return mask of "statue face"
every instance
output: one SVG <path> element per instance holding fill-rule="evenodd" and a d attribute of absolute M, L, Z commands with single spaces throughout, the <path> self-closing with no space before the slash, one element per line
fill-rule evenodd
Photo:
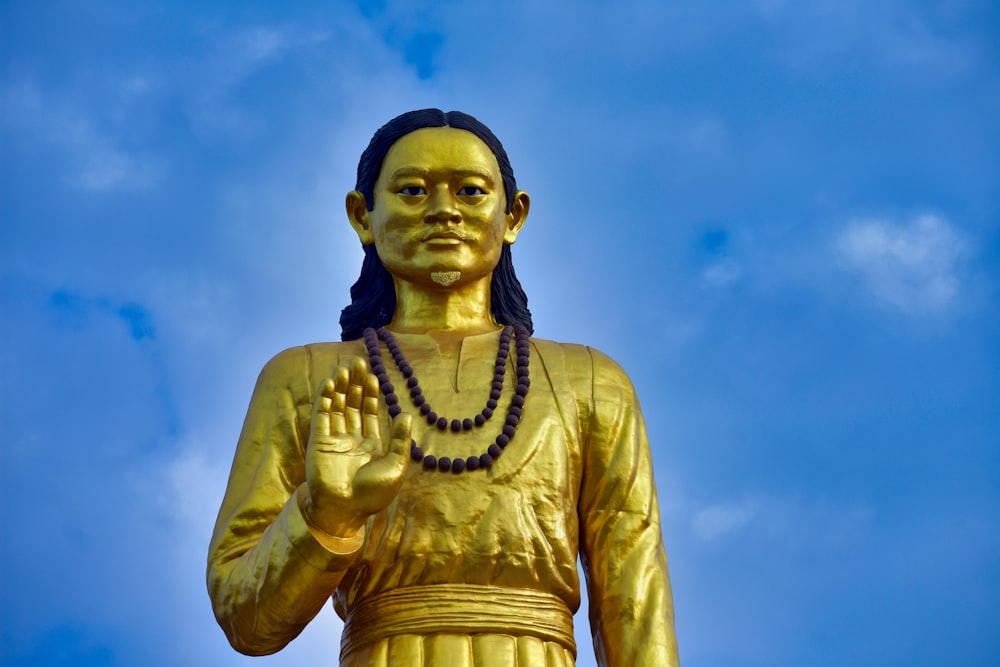
<path fill-rule="evenodd" d="M 371 212 L 358 207 L 357 192 L 348 196 L 349 215 L 363 243 L 373 242 L 385 267 L 394 277 L 436 288 L 469 284 L 490 275 L 498 263 L 503 243 L 514 241 L 527 212 L 527 195 L 522 196 L 523 204 L 512 206 L 511 214 L 506 213 L 502 179 L 496 159 L 486 144 L 471 132 L 448 127 L 420 129 L 401 137 L 387 153 L 374 188 L 375 205 Z"/>

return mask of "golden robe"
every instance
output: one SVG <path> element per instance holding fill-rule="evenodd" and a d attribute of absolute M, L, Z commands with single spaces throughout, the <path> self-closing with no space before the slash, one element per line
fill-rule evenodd
<path fill-rule="evenodd" d="M 272 654 L 293 639 L 332 596 L 337 613 L 346 620 L 340 663 L 343 667 L 574 666 L 571 616 L 581 603 L 576 563 L 579 550 L 587 580 L 594 645 L 600 665 L 668 667 L 678 664 L 671 595 L 649 449 L 638 402 L 628 376 L 610 358 L 590 348 L 531 339 L 530 387 L 516 435 L 491 468 L 457 474 L 428 470 L 411 461 L 401 491 L 388 508 L 370 518 L 362 535 L 342 548 L 321 545 L 307 527 L 296 500 L 305 484 L 304 460 L 316 387 L 338 366 L 367 355 L 362 341 L 323 343 L 284 350 L 265 366 L 254 390 L 210 548 L 207 577 L 216 617 L 235 649 L 248 654 Z M 484 407 L 492 380 L 498 332 L 465 338 L 456 366 L 447 364 L 429 335 L 396 334 L 434 410 L 450 418 L 472 416 Z M 498 432 L 515 383 L 513 354 L 496 415 L 482 427 L 462 433 L 440 432 L 415 414 L 413 438 L 429 454 L 454 458 L 483 453 Z M 390 418 L 382 404 L 383 439 L 387 439 Z M 405 386 L 396 368 L 388 368 L 394 384 Z M 403 409 L 416 412 L 400 390 Z"/>

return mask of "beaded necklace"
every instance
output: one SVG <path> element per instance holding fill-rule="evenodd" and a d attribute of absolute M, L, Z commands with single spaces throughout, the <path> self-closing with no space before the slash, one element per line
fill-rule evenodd
<path fill-rule="evenodd" d="M 512 334 L 515 338 L 517 359 L 516 363 L 517 381 L 501 432 L 483 454 L 453 460 L 446 456 L 438 457 L 426 453 L 411 439 L 411 459 L 422 463 L 425 470 L 449 471 L 458 474 L 466 470 L 473 471 L 479 468 L 489 468 L 509 444 L 516 432 L 530 383 L 529 372 L 530 345 L 529 334 L 525 327 L 507 325 L 501 333 L 490 396 L 484 408 L 472 418 L 449 419 L 436 413 L 423 395 L 419 382 L 393 334 L 382 326 L 378 329 L 368 328 L 363 331 L 372 371 L 378 378 L 391 418 L 403 412 L 383 361 L 380 341 L 384 342 L 398 369 L 406 381 L 412 403 L 428 423 L 445 432 L 450 428 L 451 432 L 469 431 L 482 426 L 492 418 L 502 392 Z"/>

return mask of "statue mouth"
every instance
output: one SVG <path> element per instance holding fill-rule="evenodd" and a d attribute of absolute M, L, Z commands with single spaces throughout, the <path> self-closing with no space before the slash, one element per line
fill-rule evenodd
<path fill-rule="evenodd" d="M 422 242 L 440 245 L 452 245 L 466 241 L 467 237 L 463 234 L 457 231 L 451 230 L 440 230 L 431 232 L 423 237 Z"/>

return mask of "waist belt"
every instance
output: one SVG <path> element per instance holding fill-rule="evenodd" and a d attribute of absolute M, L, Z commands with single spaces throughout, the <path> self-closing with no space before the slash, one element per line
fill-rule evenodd
<path fill-rule="evenodd" d="M 420 635 L 449 634 L 471 635 L 480 634 L 496 634 L 534 637 L 546 641 L 556 642 L 576 655 L 572 615 L 564 602 L 552 594 L 526 589 L 460 584 L 439 584 L 437 585 L 404 587 L 369 597 L 356 603 L 347 614 L 342 640 L 341 655 L 345 657 L 371 643 L 397 635 L 412 634 Z"/>

